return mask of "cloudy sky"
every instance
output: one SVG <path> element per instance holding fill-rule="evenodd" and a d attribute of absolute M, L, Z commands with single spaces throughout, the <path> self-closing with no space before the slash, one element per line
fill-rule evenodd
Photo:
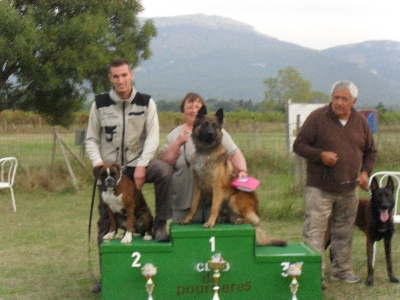
<path fill-rule="evenodd" d="M 309 48 L 320 50 L 335 46 L 373 40 L 391 40 L 400 42 L 400 0 L 382 0 L 378 1 L 368 0 L 142 0 L 145 11 L 139 16 L 151 18 L 156 17 L 184 15 L 200 13 L 227 17 L 253 26 L 257 31 L 283 41 L 294 43 Z"/>

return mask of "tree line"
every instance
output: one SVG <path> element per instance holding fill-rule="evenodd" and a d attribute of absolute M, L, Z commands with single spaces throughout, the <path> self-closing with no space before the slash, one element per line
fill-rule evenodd
<path fill-rule="evenodd" d="M 143 60 L 149 59 L 151 55 L 150 41 L 158 34 L 152 20 L 140 21 L 137 15 L 144 9 L 139 0 L 111 0 L 107 1 L 89 0 L 84 1 L 78 0 L 61 1 L 53 0 L 0 0 L 0 76 L 0 112 L 4 110 L 18 110 L 29 111 L 39 114 L 48 124 L 69 127 L 74 121 L 74 114 L 87 107 L 86 98 L 88 94 L 109 90 L 108 65 L 113 58 L 123 57 L 130 61 L 132 70 Z M 263 102 L 254 102 L 250 100 L 226 100 L 208 99 L 207 104 L 212 112 L 221 107 L 227 112 L 247 111 L 256 112 L 285 112 L 287 100 L 297 103 L 305 103 L 328 102 L 330 97 L 322 92 L 312 90 L 310 82 L 304 79 L 298 71 L 290 66 L 279 71 L 276 77 L 267 78 L 264 82 L 266 89 Z M 163 111 L 179 111 L 180 99 L 175 101 L 158 101 L 158 110 Z M 386 110 L 382 103 L 378 109 Z"/>
<path fill-rule="evenodd" d="M 232 111 L 226 110 L 225 115 L 226 119 L 237 124 L 248 124 L 252 122 L 267 123 L 278 123 L 285 124 L 287 121 L 286 113 L 277 111 L 271 111 L 263 112 L 259 111 L 241 110 Z M 52 125 L 42 118 L 40 114 L 28 111 L 16 110 L 4 110 L 0 112 L 0 126 L 4 131 L 8 128 L 13 128 L 14 125 L 26 125 L 34 127 Z M 158 107 L 160 123 L 180 124 L 182 120 L 182 113 L 175 108 L 180 106 L 176 100 L 176 107 L 169 109 L 163 109 L 162 105 Z M 380 125 L 390 125 L 396 127 L 400 125 L 400 113 L 395 111 L 379 110 L 378 108 L 378 119 Z M 84 128 L 88 125 L 89 110 L 83 110 L 78 112 L 73 113 L 73 119 L 70 126 L 66 127 L 67 129 L 73 126 Z M 209 106 L 210 112 L 214 112 L 220 107 L 216 101 L 215 106 Z"/>

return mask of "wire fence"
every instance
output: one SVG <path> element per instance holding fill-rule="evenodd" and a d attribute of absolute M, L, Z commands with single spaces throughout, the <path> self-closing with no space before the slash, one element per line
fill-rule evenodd
<path fill-rule="evenodd" d="M 72 162 L 73 167 L 78 164 L 84 164 L 88 170 L 91 170 L 91 164 L 85 152 L 83 142 L 86 128 L 78 127 L 73 127 L 69 129 L 55 128 L 48 126 L 31 126 L 18 125 L 0 129 L 0 157 L 14 156 L 18 158 L 20 168 L 33 170 L 43 168 L 50 168 L 58 164 L 68 164 L 67 160 Z M 244 128 L 228 123 L 224 126 L 241 149 L 250 164 L 257 168 L 274 169 L 278 160 L 280 164 L 287 164 L 287 168 L 293 171 L 296 177 L 296 168 L 300 168 L 298 172 L 303 172 L 300 166 L 296 166 L 297 161 L 291 153 L 288 145 L 287 126 L 281 123 L 265 123 L 255 122 Z M 396 170 L 400 170 L 400 130 L 396 127 L 391 127 L 375 134 L 375 139 L 379 153 L 379 160 L 381 167 Z M 173 127 L 163 126 L 160 136 L 160 151 L 164 144 L 166 135 Z"/>
<path fill-rule="evenodd" d="M 0 130 L 0 157 L 10 156 L 14 156 L 18 158 L 21 166 L 25 166 L 30 168 L 43 167 L 50 167 L 54 164 L 63 160 L 62 149 L 69 155 L 73 152 L 77 156 L 84 161 L 87 160 L 83 144 L 85 135 L 85 128 L 75 127 L 69 129 L 57 128 L 55 133 L 55 128 L 49 126 L 45 126 L 38 128 L 28 127 L 22 126 L 15 126 L 10 130 Z M 280 154 L 287 152 L 286 135 L 284 131 L 284 127 L 272 124 L 267 130 L 264 124 L 261 129 L 258 123 L 244 131 L 239 131 L 237 128 L 227 129 L 234 140 L 244 153 L 261 152 L 266 152 Z M 167 135 L 169 128 L 163 128 L 160 134 L 160 139 L 159 150 L 161 150 L 165 142 L 165 136 Z M 59 140 L 57 140 L 57 134 L 61 139 L 61 146 Z M 278 131 L 276 127 L 282 127 Z"/>
<path fill-rule="evenodd" d="M 45 128 L 40 128 L 40 130 L 30 132 L 27 128 L 15 128 L 10 132 L 0 132 L 0 157 L 10 156 L 14 156 L 18 158 L 20 167 L 33 168 L 43 168 L 50 167 L 58 162 L 63 161 L 63 157 L 61 151 L 59 142 L 54 131 L 54 128 L 46 126 Z M 63 145 L 63 150 L 67 149 L 69 153 L 68 147 L 76 156 L 84 158 L 83 145 L 77 143 L 75 131 L 74 129 L 67 130 L 58 128 L 57 130 Z"/>

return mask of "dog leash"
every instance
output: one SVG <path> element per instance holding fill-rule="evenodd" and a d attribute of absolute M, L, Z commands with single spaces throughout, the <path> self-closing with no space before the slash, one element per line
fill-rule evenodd
<path fill-rule="evenodd" d="M 92 193 L 91 201 L 89 218 L 88 229 L 88 266 L 90 274 L 92 278 L 92 279 L 96 280 L 94 275 L 92 262 L 90 258 L 91 254 L 91 247 L 90 243 L 91 237 L 91 228 L 93 213 L 94 203 L 96 190 L 97 186 L 97 181 L 95 176 L 94 181 L 94 183 Z"/>
<path fill-rule="evenodd" d="M 97 183 L 95 177 L 93 187 L 91 200 L 90 211 L 89 217 L 88 232 L 88 238 L 90 244 L 91 234 L 91 226 L 93 213 L 94 203 L 95 194 Z"/>

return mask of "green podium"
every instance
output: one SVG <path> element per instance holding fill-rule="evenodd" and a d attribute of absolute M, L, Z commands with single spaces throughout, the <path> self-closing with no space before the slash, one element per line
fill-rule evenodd
<path fill-rule="evenodd" d="M 171 224 L 170 232 L 171 236 L 171 243 L 160 243 L 153 241 L 145 241 L 140 237 L 134 237 L 131 244 L 121 244 L 119 240 L 104 242 L 100 245 L 102 264 L 102 299 L 152 299 L 159 300 L 182 299 L 217 299 L 213 287 L 217 285 L 217 297 L 222 300 L 247 299 L 311 299 L 323 299 L 321 276 L 321 256 L 312 248 L 304 243 L 290 244 L 286 247 L 265 247 L 255 246 L 255 232 L 252 226 L 247 224 L 242 225 L 218 224 L 212 229 L 203 228 L 201 224 L 183 225 Z M 218 284 L 215 283 L 215 272 L 211 270 L 209 261 L 215 254 L 220 254 L 226 263 L 223 269 L 218 275 Z M 147 264 L 152 264 L 156 269 L 155 275 L 151 280 L 154 285 L 150 297 L 146 287 L 147 278 L 142 274 L 142 269 Z M 289 267 L 297 263 L 302 263 L 300 273 L 294 279 Z M 295 281 L 297 287 L 292 292 L 291 287 Z"/>

